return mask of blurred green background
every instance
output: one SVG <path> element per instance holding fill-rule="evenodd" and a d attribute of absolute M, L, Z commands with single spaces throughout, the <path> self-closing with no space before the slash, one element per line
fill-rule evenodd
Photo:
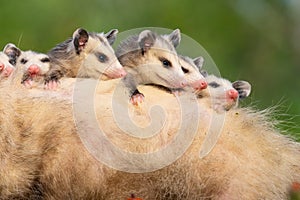
<path fill-rule="evenodd" d="M 253 85 L 251 97 L 244 104 L 250 103 L 261 109 L 280 104 L 280 110 L 275 117 L 286 122 L 281 126 L 300 140 L 300 82 L 300 0 L 216 0 L 212 1 L 196 0 L 185 1 L 181 0 L 87 0 L 83 1 L 71 0 L 50 0 L 46 1 L 36 0 L 2 0 L 0 14 L 0 47 L 3 48 L 6 43 L 11 42 L 15 43 L 23 50 L 29 49 L 41 52 L 46 52 L 59 43 L 70 37 L 76 28 L 83 27 L 90 31 L 106 32 L 113 28 L 117 28 L 120 32 L 139 27 L 162 27 L 171 29 L 180 28 L 181 32 L 189 36 L 201 44 L 211 56 L 221 71 L 222 76 L 232 80 L 243 79 L 249 81 Z"/>

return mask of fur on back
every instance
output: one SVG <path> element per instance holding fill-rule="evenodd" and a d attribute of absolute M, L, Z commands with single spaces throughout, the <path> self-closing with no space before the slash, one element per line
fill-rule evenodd
<path fill-rule="evenodd" d="M 227 111 L 220 139 L 211 153 L 203 159 L 199 159 L 199 151 L 210 122 L 210 116 L 213 111 L 199 105 L 201 117 L 197 133 L 190 147 L 179 159 L 170 165 L 156 171 L 147 173 L 126 173 L 108 167 L 94 158 L 85 148 L 76 131 L 72 110 L 72 95 L 68 94 L 66 99 L 64 91 L 56 92 L 47 92 L 39 90 L 32 90 L 25 95 L 19 87 L 8 87 L 9 83 L 0 83 L 0 112 L 1 142 L 0 151 L 1 159 L 6 161 L 0 163 L 0 186 L 5 189 L 0 190 L 1 199 L 25 198 L 40 194 L 39 198 L 49 199 L 128 199 L 132 193 L 143 199 L 171 200 L 212 199 L 287 199 L 288 189 L 293 181 L 300 181 L 300 144 L 281 134 L 274 126 L 274 121 L 269 118 L 270 111 L 257 111 L 250 108 L 238 108 Z M 138 122 L 144 125 L 149 122 L 148 109 L 159 102 L 170 116 L 161 132 L 148 140 L 130 137 L 118 128 L 110 112 L 112 92 L 117 81 L 106 81 L 96 92 L 95 100 L 100 100 L 95 106 L 100 126 L 106 131 L 108 138 L 118 146 L 133 152 L 145 152 L 154 151 L 166 145 L 173 139 L 181 119 L 177 115 L 180 110 L 177 106 L 178 102 L 172 95 L 149 86 L 143 86 L 140 90 L 149 97 L 146 103 L 137 111 L 131 105 L 128 110 Z M 65 79 L 63 85 L 71 87 L 75 80 Z M 191 116 L 186 115 L 187 120 L 192 120 Z M 11 89 L 18 90 L 11 95 Z M 132 159 L 132 163 L 138 162 Z"/>
<path fill-rule="evenodd" d="M 120 43 L 116 50 L 116 55 L 123 66 L 130 67 L 134 67 L 139 65 L 141 61 L 140 59 L 142 56 L 141 48 L 139 45 L 138 40 L 139 36 L 137 35 L 132 35 L 127 38 Z M 161 36 L 154 32 L 153 33 L 155 36 L 155 43 L 153 47 L 151 48 L 157 49 L 161 49 L 161 50 L 165 49 L 170 51 L 175 53 L 175 49 L 173 45 L 172 45 L 165 39 Z"/>

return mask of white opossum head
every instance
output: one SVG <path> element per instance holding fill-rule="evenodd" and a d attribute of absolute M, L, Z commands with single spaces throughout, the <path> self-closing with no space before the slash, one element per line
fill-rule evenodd
<path fill-rule="evenodd" d="M 117 54 L 120 61 L 123 66 L 131 73 L 135 76 L 137 83 L 146 84 L 155 84 L 164 86 L 168 88 L 181 88 L 187 85 L 184 75 L 179 62 L 178 56 L 175 50 L 175 46 L 177 46 L 180 41 L 181 37 L 179 29 L 176 29 L 170 34 L 164 37 L 155 33 L 155 32 L 148 30 L 143 30 L 140 34 L 132 36 L 123 41 L 119 46 L 117 50 Z"/>
<path fill-rule="evenodd" d="M 209 98 L 211 102 L 211 107 L 217 111 L 228 110 L 237 106 L 238 104 L 239 99 L 241 99 L 245 98 L 249 96 L 251 91 L 251 86 L 248 82 L 239 80 L 232 83 L 229 81 L 225 79 L 217 77 L 213 75 L 207 75 L 205 78 L 207 82 L 208 85 L 207 90 L 203 90 L 197 94 L 201 98 Z"/>
<path fill-rule="evenodd" d="M 18 67 L 16 68 L 20 68 L 24 71 L 23 72 L 27 73 L 31 76 L 33 77 L 36 76 L 43 75 L 49 70 L 50 64 L 50 60 L 48 55 L 42 53 L 38 53 L 33 51 L 27 50 L 29 51 L 22 51 L 21 54 L 17 60 L 16 66 Z"/>
<path fill-rule="evenodd" d="M 119 78 L 124 77 L 127 73 L 119 62 L 112 47 L 111 46 L 115 41 L 118 30 L 114 29 L 105 34 L 103 33 L 88 33 L 86 30 L 79 28 L 73 34 L 72 42 L 74 46 L 73 46 L 75 51 L 77 55 L 83 56 L 82 64 L 78 73 L 78 76 L 83 77 L 99 78 L 102 74 L 104 79 Z"/>
<path fill-rule="evenodd" d="M 139 66 L 142 68 L 148 67 L 147 72 L 148 77 L 152 80 L 154 84 L 162 85 L 166 87 L 173 88 L 181 88 L 186 86 L 186 82 L 183 71 L 179 62 L 178 56 L 175 50 L 175 46 L 176 47 L 180 41 L 181 37 L 179 29 L 175 29 L 166 39 L 158 35 L 153 32 L 148 30 L 142 31 L 139 35 L 138 41 L 140 46 L 142 55 L 143 55 L 144 59 L 148 61 L 144 66 Z"/>
<path fill-rule="evenodd" d="M 16 61 L 19 56 L 21 53 L 21 51 L 13 44 L 9 43 L 4 47 L 3 52 L 0 52 L 0 73 L 1 77 L 9 77 L 15 69 Z"/>
<path fill-rule="evenodd" d="M 207 84 L 205 80 L 203 75 L 200 73 L 199 69 L 201 69 L 203 65 L 204 60 L 201 56 L 194 59 L 192 59 L 189 57 L 180 55 L 179 57 L 179 61 L 181 65 L 183 71 L 185 75 L 185 79 L 187 80 L 188 85 L 190 85 L 194 90 L 199 91 L 207 88 Z"/>

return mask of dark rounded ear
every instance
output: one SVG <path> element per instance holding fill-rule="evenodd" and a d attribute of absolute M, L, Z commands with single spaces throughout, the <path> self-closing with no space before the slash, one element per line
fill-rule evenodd
<path fill-rule="evenodd" d="M 245 81 L 238 80 L 238 81 L 233 82 L 232 84 L 233 88 L 234 88 L 238 91 L 239 95 L 240 100 L 241 99 L 245 98 L 249 96 L 251 92 L 251 86 L 249 82 Z"/>
<path fill-rule="evenodd" d="M 3 51 L 6 55 L 13 59 L 14 59 L 18 58 L 21 54 L 21 50 L 14 45 L 15 44 L 9 43 L 4 47 Z"/>
<path fill-rule="evenodd" d="M 209 76 L 208 75 L 208 72 L 204 70 L 201 70 L 200 73 L 205 77 Z"/>
<path fill-rule="evenodd" d="M 116 36 L 118 32 L 118 30 L 117 29 L 114 29 L 110 30 L 107 34 L 106 32 L 105 36 L 107 39 L 110 45 L 111 45 L 115 42 Z"/>
<path fill-rule="evenodd" d="M 204 63 L 204 58 L 201 56 L 198 57 L 193 59 L 194 64 L 196 65 L 199 70 L 200 72 L 202 68 Z"/>
<path fill-rule="evenodd" d="M 89 36 L 87 31 L 81 28 L 78 28 L 73 34 L 73 42 L 75 49 L 76 53 L 79 54 L 84 48 L 87 42 L 88 42 Z"/>
<path fill-rule="evenodd" d="M 140 33 L 138 38 L 138 42 L 142 50 L 142 52 L 143 54 L 149 50 L 154 44 L 156 39 L 156 35 L 151 31 L 149 30 L 145 30 Z"/>
<path fill-rule="evenodd" d="M 181 34 L 179 29 L 175 29 L 171 34 L 167 35 L 166 35 L 168 39 L 173 45 L 175 48 L 178 46 L 181 40 Z"/>

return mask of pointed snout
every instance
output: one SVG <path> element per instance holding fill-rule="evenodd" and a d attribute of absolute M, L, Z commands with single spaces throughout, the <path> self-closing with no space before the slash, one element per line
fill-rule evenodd
<path fill-rule="evenodd" d="M 205 80 L 201 79 L 199 80 L 198 80 L 192 83 L 191 86 L 194 90 L 196 90 L 200 91 L 207 88 L 207 82 Z"/>
<path fill-rule="evenodd" d="M 32 75 L 38 74 L 40 71 L 40 67 L 37 65 L 33 65 L 35 64 L 31 65 L 30 65 L 27 71 Z"/>
<path fill-rule="evenodd" d="M 125 77 L 127 74 L 127 73 L 123 67 L 121 68 L 117 68 L 116 70 L 116 68 L 112 70 L 111 69 L 106 71 L 106 75 L 110 78 L 112 78 L 112 79 Z"/>
<path fill-rule="evenodd" d="M 239 95 L 237 91 L 235 89 L 231 89 L 227 91 L 226 95 L 229 99 L 236 100 L 237 99 Z"/>
<path fill-rule="evenodd" d="M 121 79 L 121 77 L 125 77 L 127 74 L 127 73 L 124 68 L 122 68 L 118 70 L 117 74 Z"/>

